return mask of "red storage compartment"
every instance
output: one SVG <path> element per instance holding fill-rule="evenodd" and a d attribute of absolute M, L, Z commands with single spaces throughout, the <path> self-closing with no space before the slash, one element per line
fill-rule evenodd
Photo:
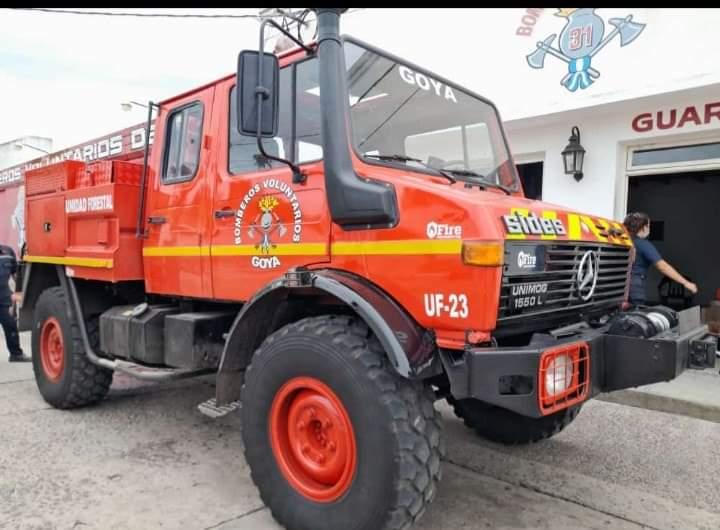
<path fill-rule="evenodd" d="M 27 171 L 25 176 L 26 196 L 29 197 L 42 194 L 68 190 L 77 186 L 77 181 L 82 178 L 86 165 L 84 162 L 72 160 L 62 162 Z"/>
<path fill-rule="evenodd" d="M 63 256 L 67 244 L 66 237 L 65 200 L 63 195 L 55 195 L 47 197 L 29 198 L 26 204 L 26 214 L 27 254 L 42 256 Z"/>
<path fill-rule="evenodd" d="M 82 187 L 95 186 L 113 183 L 120 184 L 139 185 L 142 173 L 142 165 L 134 162 L 116 161 L 99 161 L 88 163 L 82 177 L 78 179 L 76 187 Z"/>
<path fill-rule="evenodd" d="M 27 195 L 26 199 L 27 261 L 68 266 L 69 273 L 77 277 L 115 282 L 143 279 L 142 252 L 142 240 L 135 238 L 135 230 L 140 192 L 139 184 L 142 173 L 142 165 L 130 162 L 112 161 L 100 161 L 87 164 L 75 161 L 68 161 L 26 172 Z"/>

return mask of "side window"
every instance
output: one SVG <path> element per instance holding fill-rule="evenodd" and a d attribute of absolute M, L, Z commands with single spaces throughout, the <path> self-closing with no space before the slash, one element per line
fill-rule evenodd
<path fill-rule="evenodd" d="M 195 176 L 199 164 L 200 148 L 202 133 L 203 108 L 201 103 L 194 103 L 171 113 L 168 118 L 166 136 L 166 146 L 162 177 L 162 182 L 166 184 L 191 180 Z"/>
<path fill-rule="evenodd" d="M 284 166 L 282 163 L 262 157 L 257 147 L 257 140 L 255 136 L 248 136 L 240 134 L 237 129 L 237 99 L 236 88 L 234 85 L 230 92 L 230 105 L 228 169 L 231 174 L 237 174 Z M 292 150 L 292 71 L 291 66 L 281 69 L 279 81 L 279 108 L 278 135 L 273 138 L 263 138 L 263 146 L 266 152 L 270 155 L 282 158 L 289 158 L 293 157 Z"/>
<path fill-rule="evenodd" d="M 314 58 L 298 64 L 296 68 L 296 90 L 295 94 L 296 106 L 296 163 L 300 164 L 305 162 L 318 160 L 323 157 L 321 134 L 320 90 L 319 81 L 318 60 Z"/>

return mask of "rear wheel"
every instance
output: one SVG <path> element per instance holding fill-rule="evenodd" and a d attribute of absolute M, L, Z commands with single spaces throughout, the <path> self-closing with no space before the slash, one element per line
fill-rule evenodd
<path fill-rule="evenodd" d="M 537 418 L 526 417 L 512 411 L 505 409 L 474 399 L 457 400 L 449 397 L 448 402 L 453 408 L 456 415 L 463 420 L 466 426 L 476 431 L 479 435 L 492 441 L 508 445 L 527 444 L 550 438 L 564 429 L 576 418 L 580 411 L 582 405 L 577 405 L 543 417 Z"/>
<path fill-rule="evenodd" d="M 246 458 L 263 500 L 280 523 L 290 530 L 365 530 L 404 529 L 420 518 L 427 504 L 433 500 L 441 476 L 440 458 L 444 451 L 439 413 L 433 408 L 433 394 L 423 384 L 400 378 L 389 365 L 379 343 L 363 323 L 349 317 L 322 316 L 309 318 L 286 326 L 269 337 L 255 353 L 246 374 L 242 395 L 242 425 Z"/>
<path fill-rule="evenodd" d="M 101 400 L 107 393 L 112 381 L 113 372 L 90 363 L 85 353 L 78 325 L 69 314 L 69 305 L 63 289 L 59 287 L 54 287 L 44 291 L 39 297 L 35 307 L 32 334 L 33 367 L 37 386 L 45 401 L 57 408 L 64 409 L 73 408 L 91 404 Z M 98 333 L 98 320 L 92 317 L 85 322 L 91 345 L 96 348 L 99 342 Z"/>

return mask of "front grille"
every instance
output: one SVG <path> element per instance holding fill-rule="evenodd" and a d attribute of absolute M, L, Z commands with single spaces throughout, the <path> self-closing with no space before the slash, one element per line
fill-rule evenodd
<path fill-rule="evenodd" d="M 539 247 L 544 247 L 544 263 L 531 272 L 526 273 L 515 270 L 511 272 L 507 264 L 504 269 L 498 318 L 498 329 L 504 325 L 526 320 L 530 317 L 536 319 L 542 315 L 552 316 L 558 314 L 594 313 L 597 309 L 613 306 L 619 307 L 624 300 L 627 275 L 630 263 L 630 247 L 602 244 L 576 242 L 564 243 L 535 244 L 511 243 L 506 248 L 506 257 L 519 248 L 534 252 Z M 590 250 L 596 251 L 598 258 L 597 282 L 593 293 L 586 301 L 581 298 L 578 288 L 578 268 L 584 255 Z M 517 308 L 511 307 L 512 287 L 518 284 L 547 284 L 547 294 L 542 306 Z"/>

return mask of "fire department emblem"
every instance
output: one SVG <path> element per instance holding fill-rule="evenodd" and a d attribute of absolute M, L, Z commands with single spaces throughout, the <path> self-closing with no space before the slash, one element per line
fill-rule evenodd
<path fill-rule="evenodd" d="M 289 243 L 300 243 L 302 236 L 303 220 L 302 209 L 297 195 L 290 184 L 274 178 L 253 184 L 246 192 L 235 213 L 234 240 L 235 245 L 252 245 L 257 252 L 251 259 L 251 267 L 262 269 L 274 269 L 281 265 L 280 257 L 285 251 L 282 247 Z"/>
<path fill-rule="evenodd" d="M 550 55 L 567 64 L 568 72 L 560 82 L 570 92 L 587 89 L 599 78 L 600 72 L 592 67 L 592 58 L 617 36 L 620 40 L 620 46 L 624 47 L 634 41 L 645 28 L 645 24 L 634 22 L 632 14 L 622 18 L 612 18 L 607 22 L 615 28 L 605 37 L 605 24 L 602 18 L 594 12 L 598 8 L 558 8 L 557 16 L 566 18 L 566 23 L 559 36 L 558 47 L 552 47 L 557 35 L 553 33 L 543 41 L 536 44 L 537 49 L 525 57 L 532 68 L 543 69 L 546 56 Z"/>
<path fill-rule="evenodd" d="M 272 234 L 277 231 L 280 237 L 284 236 L 287 231 L 287 229 L 274 210 L 279 204 L 278 198 L 272 196 L 264 196 L 259 201 L 260 212 L 256 216 L 248 231 L 248 235 L 252 238 L 260 237 L 259 241 L 255 244 L 255 248 L 260 250 L 264 254 L 269 254 L 271 249 L 277 247 L 270 238 Z"/>

